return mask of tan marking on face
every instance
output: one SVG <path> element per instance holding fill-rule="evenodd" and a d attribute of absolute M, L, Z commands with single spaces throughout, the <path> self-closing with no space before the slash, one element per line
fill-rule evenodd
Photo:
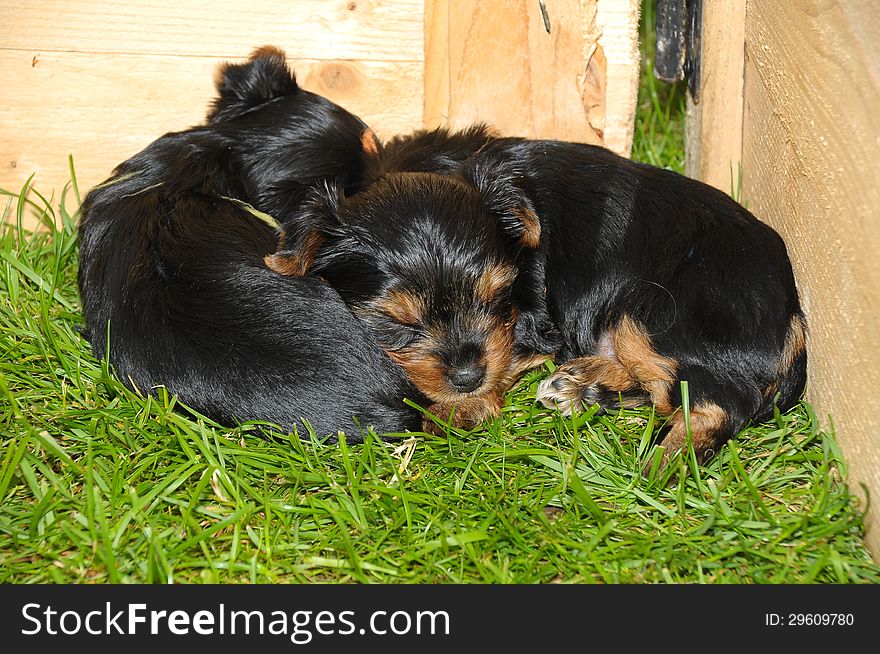
<path fill-rule="evenodd" d="M 362 147 L 365 153 L 371 157 L 379 157 L 379 150 L 378 139 L 372 129 L 366 128 L 362 134 L 361 141 Z"/>
<path fill-rule="evenodd" d="M 524 227 L 524 231 L 519 241 L 522 245 L 531 249 L 536 249 L 540 246 L 541 228 L 540 220 L 534 212 L 528 209 L 523 208 L 518 211 L 518 215 Z"/>
<path fill-rule="evenodd" d="M 316 231 L 310 231 L 306 237 L 302 245 L 290 253 L 277 252 L 264 257 L 264 263 L 272 270 L 282 275 L 299 277 L 305 276 L 313 261 L 314 256 L 324 240 L 323 235 Z M 284 233 L 280 240 L 279 248 L 284 248 Z"/>
<path fill-rule="evenodd" d="M 415 325 L 423 322 L 424 312 L 424 304 L 422 298 L 416 294 L 401 290 L 392 290 L 374 304 L 375 308 L 389 316 L 399 323 L 407 325 Z"/>
<path fill-rule="evenodd" d="M 483 384 L 475 393 L 482 394 L 494 390 L 502 393 L 510 387 L 506 386 L 513 355 L 515 314 L 510 321 L 504 321 L 494 317 L 482 317 L 480 329 L 487 334 L 480 363 L 485 366 L 485 376 Z"/>
<path fill-rule="evenodd" d="M 705 402 L 695 405 L 690 411 L 690 424 L 692 444 L 699 462 L 703 462 L 716 453 L 723 443 L 722 436 L 728 421 L 728 414 L 723 408 L 711 402 Z M 683 412 L 678 411 L 671 421 L 671 428 L 661 444 L 664 448 L 663 461 L 664 466 L 677 451 L 687 447 L 687 431 Z"/>
<path fill-rule="evenodd" d="M 611 329 L 611 338 L 617 358 L 630 376 L 648 392 L 658 411 L 664 414 L 671 414 L 674 410 L 670 400 L 670 391 L 676 377 L 678 362 L 671 358 L 661 355 L 654 350 L 649 337 L 643 328 L 628 316 L 624 316 L 615 328 Z"/>
<path fill-rule="evenodd" d="M 437 356 L 418 348 L 408 348 L 401 350 L 388 350 L 387 353 L 392 360 L 403 369 L 406 375 L 427 398 L 434 402 L 447 402 L 459 394 L 451 392 L 446 380 L 445 369 L 441 360 Z"/>
<path fill-rule="evenodd" d="M 447 380 L 448 367 L 444 363 L 434 352 L 443 336 L 434 329 L 422 343 L 397 350 L 385 350 L 390 358 L 402 368 L 412 383 L 416 385 L 423 394 L 435 403 L 456 403 L 466 399 L 476 399 L 501 394 L 509 388 L 509 373 L 514 341 L 513 321 L 507 323 L 503 321 L 484 318 L 483 330 L 488 334 L 483 344 L 483 351 L 479 363 L 485 367 L 485 377 L 480 387 L 468 393 L 461 393 L 450 386 Z"/>
<path fill-rule="evenodd" d="M 511 286 L 516 279 L 517 271 L 515 267 L 507 264 L 488 264 L 478 279 L 475 288 L 475 295 L 483 302 L 490 303 L 496 298 L 501 291 Z"/>

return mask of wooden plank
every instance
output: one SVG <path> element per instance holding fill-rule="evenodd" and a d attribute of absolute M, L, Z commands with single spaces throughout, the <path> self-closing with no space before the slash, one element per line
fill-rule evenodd
<path fill-rule="evenodd" d="M 17 191 L 31 173 L 36 173 L 35 186 L 44 194 L 59 193 L 68 179 L 67 156 L 72 153 L 82 190 L 105 179 L 113 167 L 167 131 L 180 130 L 202 122 L 213 93 L 213 73 L 223 58 L 65 53 L 40 53 L 0 50 L 0 188 Z M 422 63 L 416 62 L 329 61 L 290 61 L 303 87 L 330 97 L 369 122 L 380 136 L 409 131 L 422 124 Z"/>
<path fill-rule="evenodd" d="M 476 122 L 488 122 L 503 134 L 539 138 L 553 138 L 604 144 L 623 154 L 629 155 L 637 93 L 638 65 L 638 0 L 545 0 L 543 13 L 539 2 L 528 0 L 507 1 L 499 0 L 435 0 L 426 5 L 426 63 L 425 120 L 428 127 L 445 124 L 458 129 Z"/>
<path fill-rule="evenodd" d="M 322 95 L 344 107 L 367 122 L 380 138 L 385 139 L 397 134 L 410 132 L 421 127 L 423 122 L 424 64 L 420 62 L 352 61 L 329 61 L 297 60 L 290 62 L 303 88 Z"/>
<path fill-rule="evenodd" d="M 425 0 L 425 49 L 423 126 L 428 129 L 446 125 L 449 119 L 450 85 L 449 72 L 449 0 Z"/>
<path fill-rule="evenodd" d="M 730 0 L 722 3 L 709 2 L 703 4 L 701 92 L 699 104 L 689 103 L 688 134 L 686 145 L 688 152 L 686 173 L 728 193 L 735 192 L 742 153 L 744 43 L 746 0 Z"/>
<path fill-rule="evenodd" d="M 630 156 L 638 97 L 638 88 L 640 65 L 639 32 L 640 0 L 598 0 L 597 26 L 601 33 L 597 42 L 606 60 L 605 71 L 605 123 L 603 137 L 604 145 L 619 154 Z"/>
<path fill-rule="evenodd" d="M 461 0 L 448 3 L 448 105 L 444 107 L 426 106 L 425 116 L 446 116 L 451 127 L 461 128 L 478 121 L 487 122 L 504 134 L 543 138 L 558 138 L 595 143 L 601 143 L 601 136 L 589 122 L 588 109 L 583 104 L 584 84 L 596 83 L 585 75 L 587 59 L 596 40 L 595 21 L 596 3 L 573 0 L 547 0 L 546 4 L 551 32 L 547 33 L 538 1 Z M 427 96 L 430 101 L 443 105 L 443 94 L 436 97 Z M 432 38 L 443 39 L 435 25 Z"/>
<path fill-rule="evenodd" d="M 789 247 L 810 324 L 808 397 L 821 419 L 831 416 L 849 469 L 849 482 L 855 492 L 864 483 L 874 500 L 880 496 L 880 437 L 878 433 L 880 370 L 880 178 L 877 162 L 880 130 L 877 114 L 880 101 L 880 17 L 870 3 L 794 0 L 784 3 L 747 2 L 745 26 L 746 41 L 743 148 L 743 192 L 749 208 L 780 231 Z M 867 540 L 876 558 L 880 558 L 880 503 L 872 500 L 868 516 Z"/>
<path fill-rule="evenodd" d="M 0 25 L 0 47 L 41 52 L 124 53 L 201 56 L 244 57 L 256 47 L 268 44 L 285 44 L 289 57 L 303 59 L 359 59 L 375 61 L 423 61 L 423 0 L 396 0 L 392 3 L 373 0 L 301 0 L 294 2 L 278 2 L 274 0 L 254 0 L 244 3 L 233 0 L 189 0 L 183 3 L 163 0 L 4 0 Z"/>

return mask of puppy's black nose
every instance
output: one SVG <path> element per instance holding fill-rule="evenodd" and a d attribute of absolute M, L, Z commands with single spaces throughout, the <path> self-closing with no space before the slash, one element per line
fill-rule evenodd
<path fill-rule="evenodd" d="M 457 368 L 447 373 L 447 379 L 451 386 L 457 391 L 463 393 L 474 391 L 480 386 L 484 379 L 485 375 L 485 366 L 471 366 L 467 367 Z"/>

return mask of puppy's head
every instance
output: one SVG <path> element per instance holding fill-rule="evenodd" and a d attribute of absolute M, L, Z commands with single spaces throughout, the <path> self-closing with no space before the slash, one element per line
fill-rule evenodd
<path fill-rule="evenodd" d="M 271 46 L 256 49 L 245 63 L 226 63 L 218 69 L 215 81 L 218 94 L 207 117 L 208 123 L 214 130 L 230 138 L 241 162 L 241 176 L 251 202 L 261 210 L 280 218 L 297 208 L 312 185 L 323 180 L 333 180 L 341 184 L 348 194 L 360 189 L 362 181 L 378 161 L 380 143 L 370 128 L 358 117 L 326 98 L 301 88 L 287 65 L 284 51 Z"/>
<path fill-rule="evenodd" d="M 520 252 L 537 246 L 540 227 L 531 205 L 509 177 L 471 168 L 456 177 L 425 173 L 386 174 L 356 196 L 346 199 L 338 189 L 329 188 L 317 194 L 302 215 L 291 225 L 279 251 L 266 259 L 268 266 L 283 274 L 317 274 L 334 286 L 357 315 L 371 327 L 379 343 L 427 397 L 435 402 L 454 402 L 488 393 L 503 381 L 512 357 L 517 310 L 512 295 Z"/>

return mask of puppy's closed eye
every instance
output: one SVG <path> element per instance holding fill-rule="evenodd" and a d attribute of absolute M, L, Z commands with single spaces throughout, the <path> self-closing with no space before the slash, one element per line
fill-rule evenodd
<path fill-rule="evenodd" d="M 417 344 L 426 338 L 425 333 L 417 326 L 409 325 L 388 321 L 388 326 L 380 331 L 380 340 L 384 341 L 385 347 L 390 350 L 400 350 Z"/>

